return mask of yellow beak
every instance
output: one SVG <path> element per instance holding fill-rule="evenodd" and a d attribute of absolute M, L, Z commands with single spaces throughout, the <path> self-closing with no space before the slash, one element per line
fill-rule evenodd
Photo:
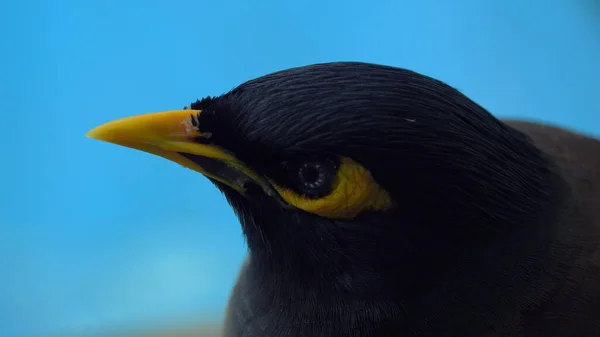
<path fill-rule="evenodd" d="M 197 140 L 203 138 L 209 140 L 210 134 L 200 133 L 193 123 L 195 117 L 202 112 L 198 110 L 172 110 L 129 117 L 109 122 L 99 126 L 89 131 L 86 136 L 92 138 L 139 150 L 159 156 L 201 173 L 210 178 L 225 184 L 243 194 L 245 190 L 246 183 L 253 182 L 261 186 L 264 190 L 273 191 L 272 187 L 262 178 L 238 160 L 229 152 L 215 145 L 203 144 Z"/>

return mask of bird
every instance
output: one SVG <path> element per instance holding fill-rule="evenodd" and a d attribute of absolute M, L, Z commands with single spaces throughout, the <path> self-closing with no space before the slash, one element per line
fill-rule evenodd
<path fill-rule="evenodd" d="M 467 337 L 600 336 L 600 141 L 594 136 L 549 123 L 523 119 L 500 119 L 448 83 L 409 69 L 373 63 L 342 61 L 303 65 L 280 70 L 251 79 L 218 96 L 206 96 L 181 109 L 135 115 L 107 122 L 89 131 L 86 136 L 163 157 L 206 176 L 222 193 L 239 220 L 248 249 L 224 314 L 223 333 L 225 337 L 321 337 L 454 336 Z"/>

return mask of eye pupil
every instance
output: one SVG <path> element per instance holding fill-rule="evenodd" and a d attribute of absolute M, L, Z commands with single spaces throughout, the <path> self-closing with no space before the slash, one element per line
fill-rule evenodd
<path fill-rule="evenodd" d="M 335 181 L 338 168 L 338 165 L 335 159 L 310 159 L 291 161 L 282 161 L 281 166 L 283 170 L 285 185 L 293 190 L 298 194 L 310 198 L 319 198 L 328 194 L 331 190 Z"/>
<path fill-rule="evenodd" d="M 319 184 L 319 180 L 321 179 L 323 174 L 320 165 L 316 164 L 303 164 L 299 171 L 299 178 L 302 183 L 310 186 Z"/>

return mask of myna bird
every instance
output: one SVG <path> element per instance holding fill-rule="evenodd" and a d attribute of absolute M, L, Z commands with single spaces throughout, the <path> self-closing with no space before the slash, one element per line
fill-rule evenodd
<path fill-rule="evenodd" d="M 247 240 L 249 254 L 230 299 L 225 321 L 225 337 L 310 337 L 487 336 L 534 337 L 600 336 L 600 141 L 557 127 L 522 121 L 502 121 L 446 83 L 408 70 L 373 64 L 342 62 L 311 65 L 280 71 L 248 81 L 225 94 L 196 101 L 186 109 L 130 117 L 102 125 L 87 133 L 90 137 L 152 153 L 204 174 L 221 190 L 237 214 Z"/>

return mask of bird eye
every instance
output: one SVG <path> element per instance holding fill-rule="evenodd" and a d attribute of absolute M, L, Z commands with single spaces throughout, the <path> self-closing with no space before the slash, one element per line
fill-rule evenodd
<path fill-rule="evenodd" d="M 325 182 L 327 172 L 323 168 L 320 164 L 316 163 L 304 163 L 300 168 L 298 172 L 298 177 L 300 182 L 306 187 L 312 189 L 318 188 L 324 184 Z"/>
<path fill-rule="evenodd" d="M 274 187 L 286 202 L 302 210 L 332 219 L 339 218 L 352 218 L 364 211 L 371 210 L 385 210 L 393 207 L 393 201 L 385 189 L 375 182 L 369 171 L 357 162 L 347 157 L 333 157 L 331 158 L 313 158 L 280 162 L 283 176 L 279 176 L 279 184 L 274 184 Z"/>
<path fill-rule="evenodd" d="M 332 160 L 314 160 L 310 161 L 304 161 L 293 163 L 288 162 L 284 163 L 286 174 L 292 186 L 300 194 L 310 198 L 318 198 L 323 196 L 330 192 L 336 177 L 337 169 L 337 165 Z"/>

